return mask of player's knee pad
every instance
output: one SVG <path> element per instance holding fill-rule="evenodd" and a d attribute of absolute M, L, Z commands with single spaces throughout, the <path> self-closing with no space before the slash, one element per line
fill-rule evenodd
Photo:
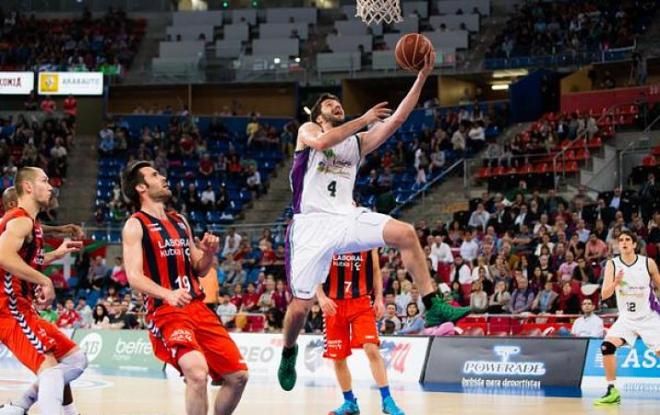
<path fill-rule="evenodd" d="M 88 365 L 88 360 L 85 354 L 82 350 L 79 350 L 63 358 L 62 358 L 59 365 L 63 369 L 65 383 L 67 384 L 80 377 Z"/>
<path fill-rule="evenodd" d="M 615 354 L 617 349 L 615 345 L 612 343 L 608 341 L 603 341 L 601 345 L 601 352 L 603 356 L 611 355 Z"/>

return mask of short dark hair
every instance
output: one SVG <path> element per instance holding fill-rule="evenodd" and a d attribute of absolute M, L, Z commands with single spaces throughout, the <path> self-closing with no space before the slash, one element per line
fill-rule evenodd
<path fill-rule="evenodd" d="M 627 229 L 622 229 L 619 236 L 624 235 L 625 235 L 629 236 L 632 240 L 632 242 L 636 244 L 638 243 L 638 239 L 636 234 L 633 232 Z"/>
<path fill-rule="evenodd" d="M 330 93 L 322 93 L 319 97 L 311 109 L 310 117 L 310 121 L 316 123 L 316 120 L 321 113 L 321 107 L 324 101 L 329 100 L 335 100 L 339 101 L 338 97 Z"/>
<path fill-rule="evenodd" d="M 124 198 L 131 204 L 139 208 L 141 204 L 139 194 L 136 190 L 135 187 L 140 184 L 146 184 L 143 174 L 141 174 L 139 170 L 143 167 L 153 167 L 152 163 L 145 160 L 135 161 L 128 164 L 122 173 L 121 178 L 121 188 Z"/>

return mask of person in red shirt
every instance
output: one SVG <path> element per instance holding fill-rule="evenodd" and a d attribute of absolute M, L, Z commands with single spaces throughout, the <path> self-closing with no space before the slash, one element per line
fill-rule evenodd
<path fill-rule="evenodd" d="M 63 103 L 63 107 L 64 111 L 74 122 L 77 114 L 77 101 L 73 95 L 69 95 L 64 101 Z"/>
<path fill-rule="evenodd" d="M 74 303 L 72 299 L 67 299 L 65 302 L 65 309 L 63 313 L 59 317 L 57 321 L 56 325 L 61 328 L 78 328 L 82 321 L 81 317 L 74 308 Z"/>
<path fill-rule="evenodd" d="M 56 109 L 56 103 L 54 102 L 50 96 L 46 96 L 42 101 L 40 105 L 41 110 L 48 115 L 51 115 Z"/>
<path fill-rule="evenodd" d="M 199 163 L 199 173 L 205 177 L 207 177 L 211 176 L 214 172 L 214 163 L 210 158 L 209 154 L 205 153 L 202 157 Z"/>
<path fill-rule="evenodd" d="M 258 305 L 259 295 L 256 290 L 256 287 L 254 283 L 248 283 L 247 287 L 247 291 L 242 297 L 242 311 L 247 312 L 253 312 L 258 310 L 257 303 Z"/>
<path fill-rule="evenodd" d="M 230 299 L 230 302 L 236 306 L 237 310 L 240 309 L 243 301 L 243 288 L 241 284 L 236 284 L 233 291 L 233 294 Z"/>

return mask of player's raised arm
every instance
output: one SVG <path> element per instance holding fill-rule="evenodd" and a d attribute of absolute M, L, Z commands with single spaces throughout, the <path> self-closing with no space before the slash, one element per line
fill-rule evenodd
<path fill-rule="evenodd" d="M 181 289 L 173 291 L 165 288 L 159 285 L 144 275 L 143 268 L 143 250 L 141 241 L 143 236 L 142 228 L 137 219 L 131 218 L 125 224 L 122 234 L 122 243 L 125 268 L 128 280 L 131 288 L 155 298 L 162 299 L 171 305 L 176 306 L 183 306 L 189 303 L 191 299 L 190 295 L 186 291 Z"/>
<path fill-rule="evenodd" d="M 22 259 L 19 252 L 25 241 L 33 229 L 33 223 L 28 217 L 22 217 L 11 220 L 7 223 L 5 231 L 0 236 L 0 268 L 22 280 L 42 286 L 42 292 L 46 300 L 52 300 L 54 297 L 54 292 L 51 280 L 45 275 L 33 268 Z"/>
<path fill-rule="evenodd" d="M 297 149 L 301 149 L 300 143 L 315 150 L 322 151 L 334 146 L 347 138 L 363 129 L 372 123 L 383 120 L 391 115 L 391 111 L 387 106 L 387 102 L 381 102 L 373 107 L 363 115 L 357 118 L 330 129 L 324 132 L 320 125 L 314 122 L 307 122 L 302 125 L 298 132 L 298 136 L 299 144 Z"/>
<path fill-rule="evenodd" d="M 425 58 L 425 65 L 420 71 L 415 82 L 404 99 L 399 105 L 393 115 L 382 122 L 376 125 L 368 131 L 361 134 L 361 142 L 362 156 L 367 155 L 378 148 L 400 128 L 415 108 L 419 100 L 424 85 L 428 76 L 433 70 L 436 56 L 435 51 L 431 51 Z"/>
<path fill-rule="evenodd" d="M 601 292 L 602 299 L 605 300 L 613 295 L 618 284 L 623 278 L 623 270 L 619 270 L 618 274 L 619 275 L 615 276 L 615 268 L 612 261 L 608 260 L 606 264 Z"/>

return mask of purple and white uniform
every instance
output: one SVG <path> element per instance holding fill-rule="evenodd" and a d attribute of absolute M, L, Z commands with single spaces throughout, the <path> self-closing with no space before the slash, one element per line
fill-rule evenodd
<path fill-rule="evenodd" d="M 619 255 L 611 260 L 614 267 L 614 276 L 622 269 L 624 273 L 623 282 L 615 289 L 619 316 L 608 332 L 607 337 L 623 338 L 629 346 L 633 346 L 637 337 L 641 338 L 650 350 L 656 351 L 660 350 L 660 303 L 651 286 L 651 278 L 648 266 L 648 257 L 636 254 L 636 259 L 630 264 L 626 264 Z"/>
<path fill-rule="evenodd" d="M 361 158 L 360 142 L 357 135 L 353 135 L 333 147 L 323 151 L 318 151 L 308 147 L 294 154 L 294 161 L 290 176 L 291 187 L 293 192 L 293 203 L 294 217 L 287 230 L 286 247 L 286 272 L 293 295 L 298 298 L 309 299 L 314 296 L 317 285 L 324 282 L 328 274 L 333 255 L 368 250 L 385 245 L 383 238 L 383 227 L 391 217 L 354 206 L 353 195 L 354 185 Z"/>

